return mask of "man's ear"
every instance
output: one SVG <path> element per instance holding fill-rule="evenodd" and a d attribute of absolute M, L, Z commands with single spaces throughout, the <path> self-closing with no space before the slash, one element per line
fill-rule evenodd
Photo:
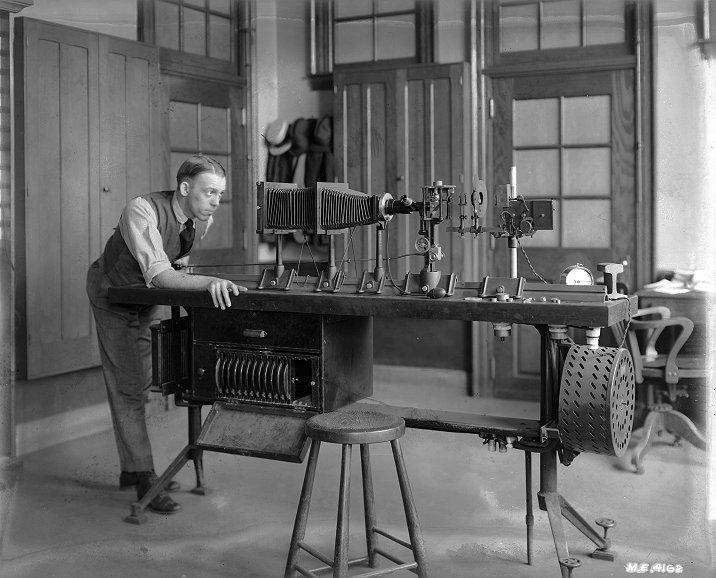
<path fill-rule="evenodd" d="M 179 191 L 182 196 L 186 197 L 189 193 L 189 183 L 186 181 L 182 181 L 179 185 Z"/>

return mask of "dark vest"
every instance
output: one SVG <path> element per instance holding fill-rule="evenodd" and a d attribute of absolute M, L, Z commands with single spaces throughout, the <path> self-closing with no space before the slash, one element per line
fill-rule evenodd
<path fill-rule="evenodd" d="M 121 286 L 138 284 L 147 285 L 139 265 L 130 251 L 125 241 L 118 226 L 107 242 L 104 251 L 102 259 L 105 273 L 113 286 Z M 175 260 L 180 254 L 180 225 L 172 209 L 172 200 L 174 191 L 163 191 L 148 194 L 143 197 L 151 204 L 157 214 L 158 222 L 158 229 L 161 236 L 164 250 L 170 262 Z"/>

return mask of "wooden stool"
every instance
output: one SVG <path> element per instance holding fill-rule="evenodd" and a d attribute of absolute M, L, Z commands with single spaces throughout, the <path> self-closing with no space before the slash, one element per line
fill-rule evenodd
<path fill-rule="evenodd" d="M 285 578 L 293 578 L 299 573 L 305 576 L 312 576 L 332 569 L 334 578 L 347 577 L 349 566 L 366 563 L 372 568 L 377 567 L 377 554 L 382 556 L 397 564 L 383 570 L 373 570 L 360 576 L 380 576 L 404 569 L 410 569 L 422 578 L 428 578 L 428 572 L 424 544 L 399 441 L 405 431 L 405 423 L 402 418 L 371 411 L 338 411 L 314 416 L 306 422 L 306 432 L 312 442 L 289 551 L 285 574 Z M 329 559 L 303 541 L 305 534 L 312 490 L 321 442 L 342 444 L 341 472 L 334 559 Z M 410 541 L 406 542 L 377 527 L 369 451 L 369 444 L 389 441 L 391 445 L 404 507 Z M 353 560 L 348 560 L 349 544 L 349 503 L 352 444 L 360 444 L 367 553 L 366 557 Z M 411 550 L 415 561 L 407 563 L 378 547 L 378 534 Z M 323 562 L 325 566 L 311 570 L 301 567 L 298 562 L 299 553 L 301 549 Z"/>

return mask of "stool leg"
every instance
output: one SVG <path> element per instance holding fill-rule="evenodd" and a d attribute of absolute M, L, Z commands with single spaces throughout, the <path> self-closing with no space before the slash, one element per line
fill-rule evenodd
<path fill-rule="evenodd" d="M 299 543 L 305 537 L 305 533 L 310 505 L 311 496 L 316 470 L 317 463 L 321 442 L 317 440 L 313 440 L 311 444 L 310 452 L 300 498 L 290 545 L 288 558 L 285 573 L 285 578 L 293 578 L 297 575 L 293 567 L 298 563 L 299 550 Z"/>
<path fill-rule="evenodd" d="M 377 557 L 375 550 L 378 545 L 377 540 L 377 536 L 373 531 L 376 526 L 376 518 L 372 477 L 370 459 L 369 444 L 360 444 L 362 473 L 366 540 L 369 566 L 372 568 L 376 567 Z"/>
<path fill-rule="evenodd" d="M 333 578 L 345 578 L 348 573 L 349 543 L 349 519 L 350 475 L 352 451 L 352 444 L 342 444 L 341 476 L 340 480 L 339 501 L 336 531 L 335 551 L 333 569 Z"/>
<path fill-rule="evenodd" d="M 392 449 L 404 507 L 410 540 L 415 560 L 417 564 L 416 572 L 419 578 L 428 578 L 429 574 L 423 538 L 421 531 L 410 485 L 399 440 L 395 439 L 390 442 Z"/>

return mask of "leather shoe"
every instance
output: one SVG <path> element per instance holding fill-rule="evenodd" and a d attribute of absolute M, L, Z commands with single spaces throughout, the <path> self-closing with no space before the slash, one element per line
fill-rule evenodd
<path fill-rule="evenodd" d="M 136 486 L 138 482 L 138 476 L 143 472 L 138 472 L 122 471 L 120 475 L 119 482 L 120 489 L 124 490 L 132 488 Z M 173 480 L 171 480 L 165 485 L 164 490 L 168 492 L 174 492 L 179 491 L 181 487 L 179 483 Z"/>
<path fill-rule="evenodd" d="M 181 510 L 182 506 L 171 498 L 166 491 L 161 490 L 152 500 L 147 506 L 148 509 L 156 513 L 165 514 L 172 514 Z M 140 500 L 153 486 L 157 479 L 155 472 L 139 472 L 137 484 L 137 499 Z"/>

